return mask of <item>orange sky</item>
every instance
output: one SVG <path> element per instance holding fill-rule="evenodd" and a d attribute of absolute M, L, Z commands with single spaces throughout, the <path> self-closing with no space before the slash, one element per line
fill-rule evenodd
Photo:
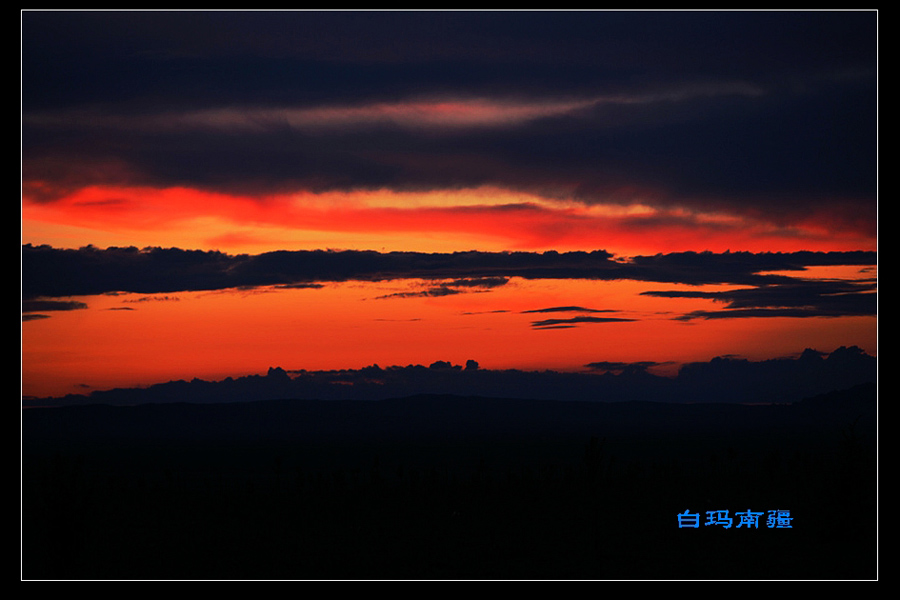
<path fill-rule="evenodd" d="M 318 289 L 264 289 L 148 295 L 129 294 L 83 297 L 88 309 L 61 312 L 49 318 L 23 323 L 23 394 L 42 396 L 197 378 L 211 380 L 263 372 L 272 366 L 309 370 L 423 364 L 443 359 L 459 365 L 472 358 L 485 368 L 503 368 L 577 370 L 594 361 L 701 361 L 739 351 L 744 358 L 759 359 L 793 355 L 807 347 L 828 351 L 850 342 L 876 354 L 875 321 L 874 317 L 733 319 L 677 321 L 671 317 L 694 310 L 714 308 L 711 300 L 654 298 L 637 294 L 662 287 L 658 284 L 575 280 L 513 280 L 495 289 L 438 297 L 405 296 L 434 283 L 401 279 L 389 282 L 328 284 Z M 531 324 L 549 317 L 569 317 L 588 314 L 636 320 L 582 324 L 576 327 L 540 329 Z M 605 313 L 572 310 L 563 314 L 524 313 L 552 306 L 574 306 Z M 724 286 L 681 286 L 666 289 L 715 290 Z M 676 365 L 663 366 L 657 372 L 672 372 Z"/>

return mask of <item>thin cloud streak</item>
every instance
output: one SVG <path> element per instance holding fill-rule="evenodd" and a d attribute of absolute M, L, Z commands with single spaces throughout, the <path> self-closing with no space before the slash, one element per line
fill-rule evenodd
<path fill-rule="evenodd" d="M 522 311 L 523 314 L 534 313 L 544 313 L 567 312 L 598 313 L 607 312 L 616 312 L 616 311 L 609 309 L 602 310 L 592 309 L 576 306 L 559 306 L 557 307 L 551 307 L 539 309 L 535 309 Z"/>
<path fill-rule="evenodd" d="M 550 97 L 544 99 L 428 98 L 367 104 L 301 107 L 246 106 L 238 108 L 217 108 L 193 111 L 133 114 L 128 112 L 116 114 L 96 109 L 64 109 L 56 112 L 38 111 L 26 115 L 23 120 L 26 126 L 42 129 L 99 130 L 154 134 L 195 130 L 258 133 L 285 129 L 315 131 L 371 126 L 448 129 L 471 128 L 489 128 L 513 126 L 540 119 L 567 116 L 577 117 L 579 112 L 601 109 L 605 106 L 679 102 L 719 96 L 763 96 L 766 90 L 750 82 L 721 82 L 683 85 L 651 92 L 589 97 L 567 100 Z"/>
<path fill-rule="evenodd" d="M 602 317 L 586 316 L 585 315 L 568 318 L 546 319 L 532 322 L 532 327 L 536 329 L 550 328 L 564 326 L 572 326 L 587 323 L 609 323 L 632 322 L 637 320 L 630 318 L 608 317 Z"/>

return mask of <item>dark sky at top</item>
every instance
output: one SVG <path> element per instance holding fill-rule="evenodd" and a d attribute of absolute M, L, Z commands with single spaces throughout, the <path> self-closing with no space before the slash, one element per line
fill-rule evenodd
<path fill-rule="evenodd" d="M 178 186 L 242 193 L 371 189 L 422 190 L 492 185 L 589 203 L 646 201 L 757 216 L 782 224 L 816 211 L 870 235 L 875 232 L 877 135 L 877 12 L 536 11 L 532 12 L 25 12 L 22 20 L 23 184 L 47 202 L 83 184 Z M 478 102 L 539 111 L 504 123 L 454 128 L 429 123 L 414 128 L 401 119 L 360 116 L 327 124 L 291 121 L 298 111 L 398 105 L 432 101 Z"/>

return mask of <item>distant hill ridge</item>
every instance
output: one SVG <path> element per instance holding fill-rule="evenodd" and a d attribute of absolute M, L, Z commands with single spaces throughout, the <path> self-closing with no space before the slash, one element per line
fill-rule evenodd
<path fill-rule="evenodd" d="M 269 439 L 323 441 L 411 438 L 432 439 L 557 435 L 588 437 L 607 430 L 617 435 L 665 433 L 748 432 L 774 427 L 804 429 L 812 419 L 821 427 L 824 419 L 835 422 L 835 427 L 847 425 L 857 416 L 865 417 L 864 425 L 874 425 L 877 389 L 874 383 L 813 397 L 791 405 L 747 405 L 714 403 L 680 404 L 649 402 L 598 403 L 422 394 L 408 397 L 371 401 L 274 400 L 236 403 L 206 404 L 174 403 L 124 407 L 91 405 L 25 410 L 22 414 L 25 444 L 47 440 L 112 438 L 134 440 Z"/>

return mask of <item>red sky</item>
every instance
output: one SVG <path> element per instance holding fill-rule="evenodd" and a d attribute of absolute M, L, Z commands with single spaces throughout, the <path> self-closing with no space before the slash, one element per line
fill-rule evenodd
<path fill-rule="evenodd" d="M 643 280 L 509 277 L 500 285 L 398 275 L 377 281 L 343 281 L 323 275 L 318 287 L 233 289 L 140 293 L 109 282 L 104 295 L 23 298 L 22 393 L 41 396 L 193 378 L 219 379 L 268 369 L 333 369 L 477 360 L 483 367 L 578 370 L 595 361 L 654 361 L 673 371 L 679 363 L 729 355 L 760 359 L 853 345 L 877 354 L 877 313 L 861 294 L 874 294 L 877 271 L 871 259 L 784 271 L 788 279 L 772 282 L 728 279 L 729 253 L 877 252 L 877 133 L 873 20 L 868 14 L 759 13 L 743 19 L 715 12 L 717 36 L 695 13 L 460 14 L 221 13 L 23 13 L 22 244 L 62 249 L 126 247 L 218 251 L 231 256 L 320 249 L 434 253 L 608 251 L 616 260 L 679 253 L 714 253 L 724 274 L 699 287 L 673 273 Z M 75 310 L 31 309 L 34 300 L 76 301 Z M 735 298 L 696 295 L 736 290 Z"/>
<path fill-rule="evenodd" d="M 550 201 L 534 195 L 495 188 L 411 192 L 373 191 L 316 193 L 302 192 L 275 196 L 247 197 L 182 188 L 149 188 L 85 186 L 50 202 L 37 202 L 26 194 L 23 203 L 23 242 L 57 247 L 102 246 L 153 246 L 219 250 L 230 253 L 256 253 L 282 249 L 311 249 L 320 248 L 405 250 L 431 252 L 477 249 L 487 251 L 605 249 L 621 256 L 696 250 L 722 251 L 876 250 L 877 238 L 852 222 L 840 228 L 825 215 L 810 215 L 782 224 L 741 215 L 661 207 L 637 203 L 588 205 L 570 201 Z"/>
<path fill-rule="evenodd" d="M 419 364 L 445 359 L 458 365 L 475 358 L 483 368 L 501 368 L 577 370 L 594 361 L 701 361 L 740 350 L 740 356 L 757 360 L 792 355 L 806 347 L 832 350 L 850 340 L 874 355 L 876 339 L 872 317 L 731 319 L 681 322 L 670 319 L 675 314 L 714 307 L 712 300 L 671 300 L 636 295 L 657 286 L 645 283 L 514 279 L 498 290 L 436 297 L 384 297 L 423 289 L 427 284 L 417 279 L 388 282 L 330 284 L 320 289 L 262 289 L 149 295 L 126 294 L 83 298 L 90 308 L 65 312 L 23 324 L 23 393 L 40 396 L 89 391 L 83 384 L 99 389 L 198 377 L 209 380 L 264 372 L 271 366 L 312 370 Z M 538 329 L 531 324 L 548 316 L 569 317 L 590 312 L 576 311 L 553 315 L 522 312 L 570 304 L 593 310 L 613 310 L 616 317 L 637 320 L 586 324 L 577 327 Z M 722 286 L 670 286 L 677 289 L 715 289 Z M 658 371 L 672 373 L 676 365 Z"/>

